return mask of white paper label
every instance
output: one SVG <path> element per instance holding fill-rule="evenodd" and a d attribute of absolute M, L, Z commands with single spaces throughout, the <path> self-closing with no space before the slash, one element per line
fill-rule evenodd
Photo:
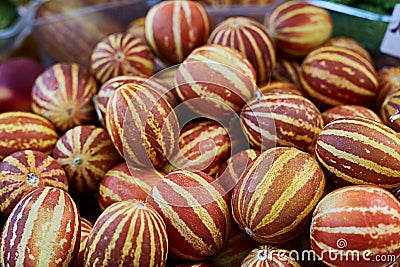
<path fill-rule="evenodd" d="M 400 4 L 397 4 L 394 8 L 391 21 L 388 25 L 386 32 L 383 39 L 381 43 L 380 50 L 383 53 L 396 57 L 400 58 Z"/>

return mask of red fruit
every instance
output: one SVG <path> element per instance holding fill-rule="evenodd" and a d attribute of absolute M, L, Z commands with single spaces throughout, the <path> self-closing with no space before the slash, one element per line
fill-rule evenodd
<path fill-rule="evenodd" d="M 109 100 L 113 95 L 116 90 L 123 85 L 131 83 L 142 85 L 147 88 L 148 87 L 152 88 L 158 92 L 170 103 L 171 107 L 175 107 L 178 104 L 177 97 L 174 93 L 173 86 L 169 86 L 161 80 L 157 78 L 153 77 L 140 76 L 136 75 L 125 75 L 116 77 L 109 80 L 102 85 L 95 98 L 96 107 L 100 121 L 105 125 L 105 116 L 107 105 Z"/>
<path fill-rule="evenodd" d="M 58 136 L 51 122 L 39 115 L 28 112 L 6 112 L 0 114 L 0 160 L 14 152 L 27 149 L 36 150 L 49 154 L 51 153 L 57 141 Z"/>
<path fill-rule="evenodd" d="M 168 240 L 166 227 L 161 217 L 149 204 L 134 200 L 128 200 L 116 203 L 105 209 L 96 222 L 87 241 L 87 245 L 84 256 L 84 266 L 99 267 L 117 266 L 164 267 L 166 263 L 169 239 Z"/>
<path fill-rule="evenodd" d="M 143 75 L 150 76 L 154 74 L 155 68 L 154 57 L 147 43 L 141 38 L 128 33 L 115 33 L 108 36 L 99 42 L 97 44 L 94 48 L 91 55 L 91 70 L 95 77 L 102 83 L 107 81 L 112 78 L 123 75 Z"/>
<path fill-rule="evenodd" d="M 326 110 L 321 114 L 325 125 L 332 121 L 336 119 L 343 118 L 356 117 L 360 117 L 367 118 L 373 120 L 377 122 L 382 122 L 381 118 L 373 111 L 370 109 L 366 107 L 358 105 L 340 105 Z"/>
<path fill-rule="evenodd" d="M 391 262 L 394 262 L 400 253 L 400 231 L 397 229 L 400 224 L 400 203 L 391 193 L 380 187 L 368 185 L 357 185 L 340 188 L 326 195 L 318 204 L 313 212 L 310 233 L 311 246 L 314 251 L 323 261 L 331 266 L 356 267 L 373 266 L 389 266 Z"/>
<path fill-rule="evenodd" d="M 52 186 L 68 191 L 68 180 L 64 170 L 56 161 L 56 160 L 43 152 L 32 150 L 24 150 L 22 151 L 17 151 L 3 159 L 0 163 L 0 211 L 4 216 L 8 216 L 17 203 L 25 196 L 32 191 L 38 188 L 46 186 Z"/>
<path fill-rule="evenodd" d="M 126 163 L 122 163 L 110 169 L 105 175 L 100 184 L 98 197 L 99 205 L 103 210 L 112 204 L 120 201 L 134 199 L 145 201 L 150 191 L 166 174 L 152 168 L 146 169 L 142 168 L 128 167 Z"/>
<path fill-rule="evenodd" d="M 341 118 L 333 121 L 326 125 L 319 135 L 316 144 L 316 156 L 319 162 L 324 169 L 325 176 L 341 186 L 355 184 L 372 184 L 381 186 L 389 190 L 394 190 L 400 186 L 400 139 L 394 131 L 384 124 L 365 118 Z"/>
<path fill-rule="evenodd" d="M 95 112 L 92 100 L 97 91 L 97 85 L 96 81 L 86 69 L 74 63 L 58 63 L 45 70 L 36 80 L 32 90 L 32 110 L 36 113 L 50 120 L 59 132 L 64 132 L 69 129 L 76 126 L 91 123 L 95 121 Z"/>
<path fill-rule="evenodd" d="M 78 252 L 80 236 L 80 217 L 79 212 L 74 202 L 67 192 L 61 189 L 52 187 L 44 187 L 34 190 L 23 198 L 12 211 L 2 231 L 0 251 L 0 266 L 66 266 L 72 263 Z"/>
<path fill-rule="evenodd" d="M 198 170 L 206 173 L 212 176 L 217 172 L 220 165 L 230 156 L 231 148 L 231 143 L 229 133 L 223 126 L 212 120 L 204 120 L 202 121 L 195 121 L 189 124 L 185 125 L 181 131 L 179 138 L 179 145 L 180 151 L 173 156 L 169 158 L 169 163 L 162 168 L 165 173 L 169 173 L 175 170 L 179 169 Z"/>
<path fill-rule="evenodd" d="M 373 61 L 371 56 L 367 49 L 360 43 L 353 39 L 348 37 L 345 37 L 341 36 L 343 37 L 338 37 L 332 38 L 323 45 L 328 46 L 333 46 L 346 48 L 351 50 L 359 54 L 372 63 Z"/>
<path fill-rule="evenodd" d="M 69 130 L 59 139 L 53 152 L 54 157 L 57 161 L 66 171 L 69 181 L 70 188 L 74 191 L 81 193 L 97 192 L 101 181 L 107 171 L 114 166 L 119 163 L 121 159 L 115 149 L 107 132 L 102 128 L 89 125 L 75 127 Z"/>
<path fill-rule="evenodd" d="M 242 53 L 232 48 L 215 44 L 209 44 L 195 49 L 185 60 L 179 67 L 176 73 L 176 90 L 180 100 L 186 104 L 193 111 L 208 118 L 225 119 L 232 118 L 234 112 L 239 112 L 245 103 L 255 95 L 256 89 L 256 77 L 254 69 L 251 64 Z"/>
<path fill-rule="evenodd" d="M 242 110 L 240 116 L 243 127 L 252 145 L 258 149 L 266 149 L 276 146 L 274 145 L 295 147 L 301 150 L 308 152 L 312 150 L 319 134 L 323 127 L 323 121 L 320 112 L 314 104 L 305 97 L 292 94 L 268 94 L 259 99 L 255 99 L 247 104 Z"/>
<path fill-rule="evenodd" d="M 179 126 L 177 118 L 169 103 L 155 90 L 142 85 L 129 83 L 118 88 L 108 102 L 106 113 L 106 128 L 111 138 L 113 143 L 120 155 L 124 157 L 129 166 L 152 167 L 152 166 L 159 167 L 165 163 L 168 157 L 172 156 L 177 146 Z"/>
<path fill-rule="evenodd" d="M 0 66 L 0 112 L 13 111 L 31 111 L 31 90 L 36 78 L 38 77 L 40 73 L 44 71 L 44 67 L 41 63 L 29 58 L 13 58 L 3 62 Z"/>
<path fill-rule="evenodd" d="M 279 4 L 273 11 L 266 14 L 264 23 L 272 37 L 275 41 L 277 49 L 284 57 L 297 59 L 302 57 L 311 51 L 324 43 L 331 37 L 333 29 L 333 23 L 329 12 L 324 9 L 306 2 L 296 1 L 284 1 L 286 2 Z"/>
<path fill-rule="evenodd" d="M 208 38 L 210 33 L 210 20 L 206 11 L 202 5 L 194 1 L 163 1 L 153 6 L 147 13 L 145 23 L 145 32 L 147 41 L 150 46 L 156 55 L 167 64 L 170 65 L 181 63 L 192 50 L 204 44 Z"/>
<path fill-rule="evenodd" d="M 243 53 L 247 58 L 255 69 L 258 83 L 263 82 L 270 78 L 275 67 L 276 59 L 275 44 L 267 31 L 263 25 L 255 20 L 245 17 L 230 17 L 219 24 L 212 32 L 208 40 L 208 43 L 213 44 L 218 44 L 234 48 Z"/>
<path fill-rule="evenodd" d="M 245 170 L 233 192 L 231 201 L 233 218 L 240 229 L 244 230 L 255 241 L 265 244 L 271 244 L 282 243 L 295 238 L 306 227 L 313 209 L 324 194 L 326 181 L 322 170 L 318 164 L 309 154 L 294 148 L 282 147 L 277 147 L 265 151 Z"/>
<path fill-rule="evenodd" d="M 300 76 L 300 86 L 315 104 L 323 109 L 344 104 L 349 104 L 367 106 L 371 104 L 374 100 L 378 91 L 378 85 L 377 76 L 374 68 L 368 60 L 353 51 L 346 48 L 331 46 L 326 46 L 315 50 L 308 54 L 303 61 Z"/>
<path fill-rule="evenodd" d="M 193 172 L 187 171 L 175 171 L 165 176 L 151 191 L 148 197 L 148 201 L 164 219 L 167 228 L 171 254 L 178 259 L 192 260 L 197 261 L 206 259 L 211 256 L 215 255 L 224 245 L 231 229 L 231 218 L 228 200 L 224 195 L 222 187 L 217 183 L 215 183 L 213 178 L 206 174 L 198 171 Z"/>

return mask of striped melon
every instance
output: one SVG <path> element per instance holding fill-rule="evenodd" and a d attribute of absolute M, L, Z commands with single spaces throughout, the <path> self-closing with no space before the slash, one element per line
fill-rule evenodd
<path fill-rule="evenodd" d="M 245 105 L 240 114 L 240 117 L 244 130 L 248 137 L 251 145 L 258 149 L 267 149 L 275 146 L 275 144 L 279 146 L 291 146 L 307 152 L 311 151 L 319 134 L 323 127 L 323 122 L 320 111 L 317 108 L 310 100 L 302 96 L 291 94 L 268 94 L 257 98 Z"/>
<path fill-rule="evenodd" d="M 121 266 L 142 267 L 164 267 L 166 263 L 169 242 L 167 238 L 166 226 L 161 217 L 149 204 L 136 200 L 127 200 L 115 203 L 104 210 L 94 225 L 92 230 L 88 238 L 86 248 L 84 255 L 84 266 L 97 267 Z"/>
<path fill-rule="evenodd" d="M 314 49 L 320 46 L 324 43 L 331 37 L 333 29 L 332 19 L 329 12 L 324 9 L 306 2 L 300 1 L 283 1 L 274 8 L 271 12 L 267 12 L 265 16 L 264 23 L 271 35 L 275 41 L 278 51 L 283 57 L 297 59 L 301 58 Z"/>
<path fill-rule="evenodd" d="M 79 212 L 73 200 L 66 191 L 53 187 L 42 187 L 31 192 L 22 199 L 13 210 L 8 218 L 2 231 L 0 249 L 0 266 L 49 266 L 56 267 L 61 266 L 66 267 L 73 262 L 79 250 L 80 232 L 81 227 Z"/>
<path fill-rule="evenodd" d="M 92 102 L 92 98 L 96 93 L 98 88 L 96 80 L 87 69 L 75 63 L 57 63 L 47 68 L 42 74 L 38 76 L 32 89 L 32 111 L 46 118 L 52 122 L 58 131 L 63 133 L 69 129 L 78 125 L 89 124 L 95 121 L 95 110 Z"/>
<path fill-rule="evenodd" d="M 148 12 L 145 21 L 145 31 L 146 39 L 155 54 L 168 65 L 173 65 L 182 62 L 192 50 L 202 45 L 206 42 L 211 30 L 211 24 L 209 16 L 203 6 L 195 1 L 163 1 L 153 6 Z"/>
<path fill-rule="evenodd" d="M 245 171 L 233 191 L 231 203 L 233 217 L 238 227 L 246 232 L 255 241 L 265 244 L 271 244 L 282 243 L 295 238 L 306 226 L 313 209 L 324 193 L 326 181 L 323 173 L 317 162 L 307 153 L 291 147 L 277 147 L 264 151 Z"/>
<path fill-rule="evenodd" d="M 208 44 L 195 49 L 185 60 L 179 67 L 176 73 L 176 89 L 179 99 L 192 109 L 196 113 L 204 117 L 216 119 L 227 119 L 233 117 L 235 112 L 239 112 L 243 105 L 255 95 L 256 91 L 256 76 L 254 68 L 244 55 L 235 49 L 217 44 Z"/>
<path fill-rule="evenodd" d="M 257 243 L 252 239 L 244 232 L 235 226 L 233 226 L 227 241 L 223 248 L 219 252 L 219 253 L 211 257 L 209 260 L 212 264 L 213 267 L 220 267 L 233 266 L 231 267 L 239 266 L 243 260 L 248 254 L 252 250 L 257 246 Z"/>
<path fill-rule="evenodd" d="M 341 186 L 355 184 L 372 184 L 380 186 L 390 190 L 394 190 L 400 186 L 400 139 L 395 132 L 384 124 L 365 118 L 341 118 L 333 121 L 326 125 L 319 135 L 316 144 L 316 157 L 323 168 L 327 178 Z"/>
<path fill-rule="evenodd" d="M 8 216 L 19 201 L 30 192 L 38 188 L 46 186 L 52 186 L 68 191 L 68 180 L 64 169 L 58 164 L 54 158 L 42 152 L 33 150 L 22 150 L 9 155 L 0 162 L 0 211 L 4 216 Z"/>
<path fill-rule="evenodd" d="M 295 86 L 299 86 L 299 75 L 301 68 L 300 64 L 296 61 L 282 58 L 278 58 L 272 75 L 273 79 L 277 80 L 278 81 L 288 82 L 297 85 Z"/>
<path fill-rule="evenodd" d="M 135 75 L 142 74 L 150 77 L 155 71 L 155 66 L 154 57 L 147 43 L 141 38 L 128 33 L 115 33 L 108 36 L 99 42 L 97 44 L 94 48 L 90 57 L 91 63 L 91 68 L 92 72 L 99 81 L 103 83 L 114 77 L 125 75 Z"/>
<path fill-rule="evenodd" d="M 171 107 L 175 107 L 177 105 L 178 101 L 173 89 L 163 81 L 153 76 L 152 77 L 148 77 L 140 75 L 124 75 L 112 78 L 103 84 L 100 88 L 94 100 L 97 113 L 99 119 L 105 126 L 105 116 L 107 105 L 109 100 L 113 95 L 116 90 L 121 86 L 130 83 L 132 83 L 144 85 L 145 88 L 149 87 L 156 90 L 158 92 L 167 100 Z"/>
<path fill-rule="evenodd" d="M 336 119 L 342 118 L 357 117 L 361 117 L 370 119 L 378 122 L 382 122 L 381 118 L 372 110 L 366 107 L 358 105 L 339 105 L 326 110 L 321 114 L 324 121 L 324 125 L 325 125 L 332 121 Z"/>
<path fill-rule="evenodd" d="M 54 126 L 50 121 L 39 115 L 28 112 L 5 112 L 0 114 L 0 160 L 9 155 L 15 152 L 26 149 L 37 150 L 49 154 L 51 153 L 57 141 L 58 136 Z"/>
<path fill-rule="evenodd" d="M 161 94 L 155 90 L 139 84 L 128 83 L 118 88 L 108 102 L 105 116 L 106 128 L 116 149 L 125 160 L 129 166 L 148 167 L 159 167 L 165 163 L 175 152 L 177 148 L 179 129 L 178 120 L 174 111 L 171 106 Z"/>
<path fill-rule="evenodd" d="M 229 17 L 218 25 L 212 32 L 208 40 L 208 43 L 213 44 L 218 44 L 234 48 L 242 52 L 247 58 L 255 69 L 258 83 L 260 83 L 270 79 L 275 66 L 276 59 L 275 44 L 264 26 L 260 23 L 253 19 L 245 17 Z"/>
<path fill-rule="evenodd" d="M 218 253 L 227 241 L 231 228 L 231 217 L 228 199 L 220 185 L 215 182 L 213 178 L 206 174 L 198 171 L 193 172 L 183 170 L 173 172 L 166 175 L 152 190 L 147 200 L 163 218 L 166 224 L 170 246 L 170 252 L 175 258 L 180 259 L 196 261 L 204 260 Z"/>
<path fill-rule="evenodd" d="M 354 185 L 340 188 L 326 195 L 318 204 L 313 212 L 310 233 L 311 246 L 317 255 L 321 259 L 330 266 L 359 267 L 389 266 L 391 262 L 394 262 L 400 253 L 400 202 L 388 191 L 380 187 L 367 185 Z"/>
<path fill-rule="evenodd" d="M 84 263 L 84 253 L 85 251 L 88 238 L 93 227 L 93 223 L 82 217 L 80 218 L 81 222 L 81 227 L 80 242 L 79 251 L 76 257 L 72 266 L 70 267 L 82 267 Z"/>
<path fill-rule="evenodd" d="M 182 128 L 179 138 L 179 144 L 180 152 L 169 158 L 169 163 L 163 166 L 162 169 L 166 174 L 178 169 L 185 169 L 202 171 L 212 176 L 218 171 L 220 165 L 230 156 L 231 148 L 231 141 L 228 131 L 223 126 L 212 120 L 195 120 Z"/>
<path fill-rule="evenodd" d="M 59 139 L 53 152 L 54 157 L 57 161 L 65 170 L 67 174 L 69 183 L 71 190 L 81 193 L 97 192 L 101 181 L 106 172 L 112 167 L 119 163 L 121 160 L 111 141 L 106 131 L 102 128 L 91 125 L 86 125 L 82 126 L 77 126 L 69 130 Z"/>
<path fill-rule="evenodd" d="M 310 98 L 316 104 L 322 109 L 344 104 L 349 104 L 367 106 L 373 103 L 378 91 L 378 83 L 376 71 L 370 61 L 369 61 L 355 52 L 346 48 L 331 46 L 326 46 L 315 50 L 308 54 L 303 61 L 299 79 L 301 87 Z"/>

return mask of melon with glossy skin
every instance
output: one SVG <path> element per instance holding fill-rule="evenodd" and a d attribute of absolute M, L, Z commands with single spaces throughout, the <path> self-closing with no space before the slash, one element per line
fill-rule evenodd
<path fill-rule="evenodd" d="M 57 162 L 54 158 L 42 152 L 34 150 L 23 150 L 21 151 L 17 151 L 3 159 L 0 163 L 0 212 L 7 217 L 20 200 L 29 193 L 38 188 L 47 186 L 51 186 L 59 188 L 68 192 L 68 180 L 65 171 Z"/>
<path fill-rule="evenodd" d="M 155 77 L 148 77 L 140 75 L 124 75 L 112 78 L 103 84 L 100 88 L 94 100 L 96 105 L 96 112 L 97 110 L 99 120 L 105 125 L 105 116 L 107 105 L 109 100 L 117 89 L 121 86 L 130 83 L 144 85 L 145 88 L 150 87 L 158 92 L 170 103 L 171 107 L 175 107 L 177 105 L 178 101 L 173 89 L 168 85 L 161 80 Z"/>
<path fill-rule="evenodd" d="M 335 37 L 328 40 L 324 45 L 327 46 L 333 46 L 347 48 L 359 54 L 368 60 L 372 63 L 373 63 L 372 57 L 371 56 L 368 50 L 360 43 L 354 39 L 349 37 L 339 36 L 341 37 Z"/>
<path fill-rule="evenodd" d="M 171 255 L 178 259 L 197 261 L 204 260 L 218 253 L 227 241 L 231 228 L 231 220 L 230 209 L 228 199 L 224 193 L 222 187 L 210 176 L 204 173 L 196 171 L 192 172 L 183 170 L 181 171 L 176 171 L 166 175 L 152 190 L 147 200 L 164 219 L 167 229 Z"/>
<path fill-rule="evenodd" d="M 94 48 L 90 57 L 91 63 L 91 70 L 95 77 L 102 83 L 107 81 L 112 78 L 123 75 L 143 75 L 150 76 L 154 74 L 155 70 L 155 66 L 154 57 L 147 43 L 141 38 L 129 33 L 115 33 L 110 35 L 98 42 Z"/>
<path fill-rule="evenodd" d="M 388 191 L 378 186 L 364 185 L 355 185 L 340 188 L 326 195 L 318 204 L 313 212 L 310 230 L 310 236 L 311 246 L 317 256 L 330 266 L 349 266 L 353 267 L 370 266 L 389 266 L 391 262 L 394 262 L 400 253 L 400 244 L 398 241 L 400 237 L 399 225 L 400 221 L 400 202 Z M 328 250 L 332 251 L 330 255 L 336 255 L 335 257 L 329 256 Z"/>
<path fill-rule="evenodd" d="M 225 127 L 214 121 L 210 120 L 204 120 L 200 121 L 194 121 L 184 126 L 181 131 L 179 138 L 179 145 L 180 151 L 170 158 L 168 163 L 161 168 L 165 173 L 169 173 L 175 170 L 180 169 L 197 170 L 202 171 L 212 176 L 218 171 L 220 165 L 230 156 L 231 148 L 231 142 L 229 133 Z"/>
<path fill-rule="evenodd" d="M 368 184 L 377 185 L 390 190 L 394 190 L 400 186 L 400 139 L 397 133 L 384 124 L 365 118 L 344 118 L 334 120 L 325 126 L 317 139 L 315 152 L 318 161 L 324 169 L 327 178 L 341 186 L 356 184 Z"/>
<path fill-rule="evenodd" d="M 75 127 L 66 132 L 57 142 L 56 146 L 53 152 L 53 156 L 57 161 L 65 170 L 67 174 L 70 188 L 74 191 L 81 193 L 97 192 L 101 181 L 107 171 L 121 161 L 121 159 L 114 147 L 110 138 L 106 131 L 102 128 L 91 125 L 84 125 Z"/>
<path fill-rule="evenodd" d="M 56 128 L 58 132 L 63 133 L 69 129 L 79 125 L 89 124 L 96 121 L 95 109 L 92 100 L 93 96 L 97 93 L 97 82 L 87 69 L 75 63 L 58 63 L 47 68 L 36 80 L 32 90 L 32 111 L 46 118 L 52 122 Z"/>
<path fill-rule="evenodd" d="M 179 67 L 176 73 L 176 91 L 180 101 L 184 102 L 191 110 L 200 115 L 209 118 L 218 119 L 231 119 L 235 112 L 239 112 L 243 105 L 254 96 L 257 90 L 256 85 L 256 76 L 254 68 L 244 55 L 235 49 L 217 44 L 208 44 L 195 49 L 185 60 Z"/>
<path fill-rule="evenodd" d="M 240 113 L 240 117 L 244 130 L 248 137 L 251 144 L 258 149 L 266 149 L 276 146 L 287 146 L 294 147 L 307 152 L 312 150 L 319 134 L 323 127 L 323 122 L 320 111 L 310 100 L 302 96 L 291 94 L 267 94 L 246 104 Z"/>
<path fill-rule="evenodd" d="M 218 44 L 234 48 L 243 53 L 251 63 L 256 72 L 257 82 L 260 83 L 270 79 L 276 63 L 276 55 L 275 44 L 264 26 L 260 23 L 253 19 L 245 17 L 229 17 L 218 25 L 216 27 L 212 32 L 208 40 L 208 43 L 213 44 Z"/>
<path fill-rule="evenodd" d="M 326 110 L 321 114 L 324 121 L 324 125 L 325 125 L 332 121 L 336 119 L 342 118 L 355 117 L 361 117 L 370 119 L 378 122 L 382 122 L 382 120 L 377 113 L 376 113 L 372 110 L 366 107 L 358 105 L 339 105 Z"/>
<path fill-rule="evenodd" d="M 307 227 L 312 211 L 325 192 L 326 181 L 322 170 L 316 161 L 307 153 L 291 147 L 276 147 L 265 151 L 245 170 L 233 192 L 231 202 L 233 218 L 239 228 L 246 232 L 255 241 L 265 244 L 279 244 L 295 238 Z"/>
<path fill-rule="evenodd" d="M 2 231 L 0 250 L 0 265 L 5 266 L 69 266 L 73 261 L 79 251 L 80 231 L 81 226 L 79 212 L 73 200 L 66 191 L 53 187 L 43 187 L 35 190 L 24 197 L 17 205 L 10 214 Z"/>
<path fill-rule="evenodd" d="M 146 39 L 155 54 L 168 65 L 173 65 L 182 62 L 192 50 L 204 44 L 207 40 L 211 31 L 211 24 L 210 19 L 205 9 L 200 3 L 193 1 L 163 1 L 153 6 L 147 13 L 145 21 L 145 31 Z"/>
<path fill-rule="evenodd" d="M 118 88 L 108 102 L 106 112 L 106 128 L 116 149 L 125 160 L 129 166 L 146 167 L 159 167 L 165 163 L 168 157 L 172 156 L 175 152 L 178 144 L 179 126 L 176 115 L 171 106 L 164 97 L 154 89 L 144 87 L 143 85 L 129 83 Z"/>
<path fill-rule="evenodd" d="M 324 109 L 339 105 L 348 104 L 367 106 L 373 103 L 378 92 L 378 83 L 376 71 L 370 61 L 369 61 L 355 52 L 346 48 L 331 46 L 326 46 L 314 50 L 305 57 L 302 63 L 302 67 L 299 78 L 301 87 L 307 95 L 319 108 Z"/>
<path fill-rule="evenodd" d="M 85 266 L 102 267 L 112 266 L 155 267 L 163 267 L 166 263 L 169 244 L 166 227 L 162 217 L 149 204 L 136 200 L 127 200 L 121 202 L 115 203 L 104 210 L 94 225 L 87 241 L 87 245 L 84 256 L 84 262 Z"/>
<path fill-rule="evenodd" d="M 51 153 L 58 139 L 58 135 L 53 124 L 45 118 L 36 114 L 28 112 L 18 112 L 5 112 L 0 114 L 0 160 L 9 155 L 15 152 L 26 149 L 37 150 L 49 154 Z"/>
<path fill-rule="evenodd" d="M 296 1 L 285 1 L 266 14 L 265 17 L 264 23 L 275 42 L 278 52 L 284 57 L 293 59 L 297 59 L 301 58 L 314 49 L 315 49 L 323 44 L 331 37 L 333 30 L 333 26 L 332 19 L 329 12 L 324 9 L 306 2 Z"/>
<path fill-rule="evenodd" d="M 145 201 L 150 191 L 165 175 L 165 174 L 160 171 L 153 168 L 138 168 L 131 166 L 130 167 L 124 162 L 110 169 L 103 178 L 100 184 L 98 196 L 98 201 L 101 208 L 104 209 L 116 202 L 125 200 L 134 199 Z"/>

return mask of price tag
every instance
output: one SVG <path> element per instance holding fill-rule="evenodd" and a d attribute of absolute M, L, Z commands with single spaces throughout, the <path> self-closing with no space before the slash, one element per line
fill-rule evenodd
<path fill-rule="evenodd" d="M 396 57 L 400 58 L 400 4 L 397 4 L 393 10 L 392 19 L 388 26 L 380 47 L 380 51 L 383 53 Z"/>

